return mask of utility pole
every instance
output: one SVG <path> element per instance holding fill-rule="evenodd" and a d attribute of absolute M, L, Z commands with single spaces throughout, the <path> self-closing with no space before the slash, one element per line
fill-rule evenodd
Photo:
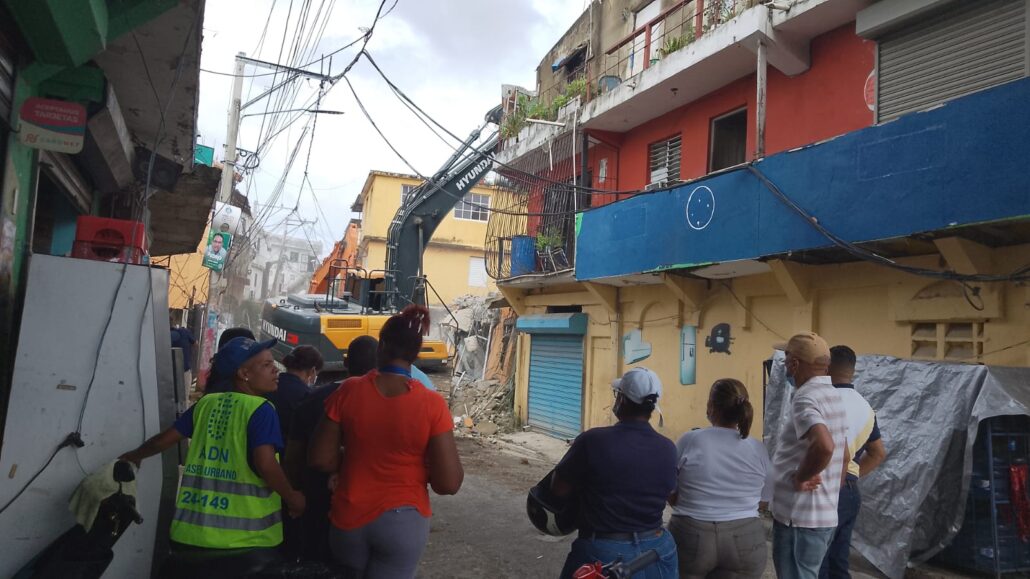
<path fill-rule="evenodd" d="M 237 158 L 237 140 L 240 122 L 242 93 L 244 73 L 246 63 L 245 58 L 245 53 L 241 52 L 236 55 L 232 94 L 229 110 L 225 147 L 225 154 L 223 160 L 223 168 L 218 199 L 221 203 L 229 203 L 235 179 L 235 169 Z"/>
<path fill-rule="evenodd" d="M 334 82 L 331 76 L 249 58 L 242 52 L 238 52 L 235 62 L 232 95 L 229 107 L 222 173 L 217 200 L 222 203 L 230 203 L 234 187 L 238 154 L 237 143 L 242 112 L 246 108 L 286 86 L 291 82 L 302 77 L 313 78 L 323 82 Z M 209 361 L 213 354 L 218 315 L 222 313 L 222 294 L 226 286 L 224 278 L 226 271 L 220 272 L 210 271 L 208 293 L 199 346 L 201 354 L 201 371 L 209 369 Z M 288 73 L 284 80 L 245 104 L 242 103 L 242 92 L 244 75 L 247 65 L 275 71 Z M 234 242 L 224 263 L 229 265 L 235 251 L 238 256 L 239 248 Z M 331 111 L 311 110 L 315 114 L 326 112 L 333 114 L 339 114 Z M 253 230 L 250 235 L 257 235 Z"/>

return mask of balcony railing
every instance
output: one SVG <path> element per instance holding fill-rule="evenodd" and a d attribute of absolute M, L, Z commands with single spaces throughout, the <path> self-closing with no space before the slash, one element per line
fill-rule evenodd
<path fill-rule="evenodd" d="M 523 95 L 513 96 L 506 105 L 505 115 L 501 125 L 502 147 L 516 139 L 530 119 L 560 121 L 591 100 L 614 89 L 623 82 L 643 72 L 660 61 L 728 22 L 747 9 L 760 4 L 762 0 L 691 0 L 677 2 L 649 21 L 641 25 L 599 55 L 594 55 L 581 72 L 576 73 L 565 83 L 550 87 L 537 96 Z"/>

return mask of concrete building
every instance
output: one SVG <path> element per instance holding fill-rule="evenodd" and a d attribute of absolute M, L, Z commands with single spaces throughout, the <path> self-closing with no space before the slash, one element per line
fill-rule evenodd
<path fill-rule="evenodd" d="M 487 274 L 483 246 L 489 212 L 486 208 L 494 202 L 497 191 L 489 187 L 476 187 L 470 194 L 472 205 L 460 202 L 442 222 L 426 248 L 424 255 L 424 271 L 429 281 L 446 304 L 452 304 L 457 297 L 468 294 L 484 296 L 497 288 Z M 372 170 L 351 210 L 361 214 L 361 231 L 357 261 L 368 271 L 383 270 L 386 258 L 386 241 L 389 226 L 405 196 L 421 184 L 421 180 L 414 176 Z M 430 290 L 428 298 L 430 305 L 439 305 L 439 301 Z"/>
<path fill-rule="evenodd" d="M 1030 127 L 1026 1 L 956 2 L 871 2 L 856 0 L 807 0 L 763 5 L 748 1 L 595 2 L 540 63 L 537 87 L 522 97 L 522 115 L 571 120 L 562 127 L 528 124 L 509 106 L 508 131 L 499 162 L 538 176 L 543 184 L 530 194 L 520 230 L 488 235 L 488 250 L 502 262 L 491 270 L 507 300 L 522 317 L 515 408 L 524 422 L 563 438 L 611 421 L 611 380 L 637 364 L 656 370 L 667 387 L 662 403 L 668 437 L 705 425 L 708 385 L 722 376 L 742 379 L 760 409 L 771 345 L 798 331 L 813 330 L 858 352 L 937 362 L 1029 366 L 1026 260 L 1030 252 L 1030 184 L 1023 169 Z M 490 246 L 518 236 L 530 239 L 559 230 L 566 261 L 545 267 Z M 581 183 L 595 191 L 559 198 L 548 182 Z M 558 216 L 539 216 L 539 206 Z"/>
<path fill-rule="evenodd" d="M 263 232 L 256 235 L 254 244 L 256 255 L 251 264 L 249 282 L 245 294 L 246 299 L 261 300 L 281 295 L 297 293 L 306 293 L 312 276 L 320 262 L 319 255 L 322 251 L 321 241 L 311 240 L 305 236 L 291 236 L 276 232 Z"/>

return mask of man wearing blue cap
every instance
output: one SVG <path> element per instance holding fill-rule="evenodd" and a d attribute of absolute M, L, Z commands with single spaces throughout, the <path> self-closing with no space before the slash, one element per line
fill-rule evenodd
<path fill-rule="evenodd" d="M 282 505 L 284 501 L 290 516 L 297 517 L 305 510 L 304 496 L 291 487 L 277 459 L 277 452 L 284 448 L 275 408 L 263 397 L 277 388 L 278 371 L 270 351 L 276 340 L 260 342 L 245 338 L 235 338 L 218 351 L 213 366 L 223 375 L 232 377 L 233 391 L 205 395 L 168 429 L 120 458 L 139 464 L 142 459 L 159 453 L 186 438 L 192 438 L 180 486 L 171 533 L 173 543 L 204 549 L 228 549 L 278 546 L 282 541 Z"/>

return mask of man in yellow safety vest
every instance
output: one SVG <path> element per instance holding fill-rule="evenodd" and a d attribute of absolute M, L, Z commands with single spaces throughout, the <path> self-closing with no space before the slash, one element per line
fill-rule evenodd
<path fill-rule="evenodd" d="M 205 549 L 228 549 L 278 546 L 282 541 L 282 505 L 284 501 L 290 517 L 300 516 L 305 507 L 305 496 L 291 487 L 278 461 L 278 452 L 284 447 L 275 408 L 262 396 L 276 390 L 278 374 L 270 349 L 277 341 L 258 342 L 245 338 L 235 338 L 218 351 L 213 362 L 219 373 L 233 378 L 233 391 L 204 396 L 169 428 L 120 458 L 139 464 L 142 459 L 159 453 L 186 438 L 192 438 L 181 480 L 171 532 L 172 542 Z"/>

